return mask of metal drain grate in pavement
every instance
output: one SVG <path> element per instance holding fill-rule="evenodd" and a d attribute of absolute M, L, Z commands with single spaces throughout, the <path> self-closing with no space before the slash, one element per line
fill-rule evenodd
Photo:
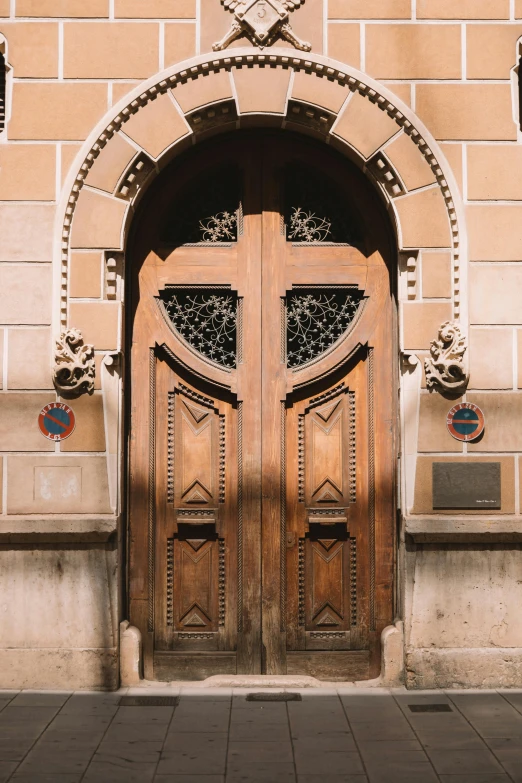
<path fill-rule="evenodd" d="M 416 713 L 444 713 L 453 712 L 452 708 L 449 704 L 445 703 L 430 703 L 425 704 L 412 704 L 408 705 L 411 712 Z"/>
<path fill-rule="evenodd" d="M 246 699 L 247 701 L 262 702 L 279 702 L 302 701 L 301 694 L 297 693 L 278 692 L 270 693 L 261 692 L 259 693 L 251 693 L 247 694 Z"/>
<path fill-rule="evenodd" d="M 176 707 L 179 702 L 179 697 L 169 696 L 152 696 L 145 695 L 141 696 L 126 696 L 122 697 L 119 703 L 119 707 Z"/>

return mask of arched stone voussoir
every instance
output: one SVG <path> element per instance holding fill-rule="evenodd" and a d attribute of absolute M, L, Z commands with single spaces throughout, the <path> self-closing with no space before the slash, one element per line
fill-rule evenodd
<path fill-rule="evenodd" d="M 128 203 L 98 191 L 85 187 L 80 194 L 77 202 L 72 224 L 71 249 L 122 249 L 124 240 L 123 229 L 128 208 Z"/>
<path fill-rule="evenodd" d="M 275 125 L 315 136 L 343 151 L 378 181 L 397 220 L 400 248 L 449 247 L 453 250 L 456 313 L 458 317 L 460 269 L 463 246 L 464 213 L 454 178 L 434 139 L 413 112 L 381 84 L 353 68 L 321 56 L 276 48 L 264 52 L 242 49 L 205 55 L 172 67 L 143 83 L 113 109 L 84 145 L 78 172 L 67 179 L 61 202 L 61 234 L 55 246 L 61 250 L 61 327 L 66 326 L 68 294 L 67 278 L 70 248 L 124 249 L 129 204 L 133 206 L 153 177 L 178 153 L 214 133 L 245 127 Z M 422 221 L 433 223 L 430 232 L 421 225 Z"/>

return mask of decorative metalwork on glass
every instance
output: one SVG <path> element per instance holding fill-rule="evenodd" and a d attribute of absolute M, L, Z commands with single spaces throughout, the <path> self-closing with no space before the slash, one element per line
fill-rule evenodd
<path fill-rule="evenodd" d="M 326 351 L 344 335 L 354 320 L 364 296 L 364 292 L 355 287 L 337 286 L 333 287 L 297 287 L 287 293 L 286 311 L 287 366 L 291 368 L 299 367 L 315 359 Z"/>
<path fill-rule="evenodd" d="M 242 218 L 240 172 L 227 166 L 227 169 L 219 168 L 199 179 L 185 192 L 168 205 L 160 232 L 160 244 L 170 248 L 182 245 L 210 245 L 235 242 L 242 231 Z"/>
<path fill-rule="evenodd" d="M 188 287 L 170 286 L 160 293 L 160 300 L 167 316 L 178 334 L 192 347 L 208 359 L 228 369 L 236 367 L 237 341 L 237 318 L 238 300 L 236 292 L 225 286 L 201 287 Z"/>
<path fill-rule="evenodd" d="M 228 242 L 237 240 L 237 213 L 224 212 L 220 212 L 213 216 L 200 221 L 200 229 L 202 233 L 202 242 Z"/>
<path fill-rule="evenodd" d="M 335 182 L 325 176 L 292 165 L 287 167 L 285 173 L 284 218 L 287 240 L 296 243 L 305 243 L 309 244 L 322 243 L 357 245 L 361 243 L 362 237 L 361 220 L 355 208 L 348 204 L 345 196 Z"/>
<path fill-rule="evenodd" d="M 311 212 L 307 212 L 300 207 L 293 207 L 290 217 L 290 222 L 287 233 L 287 238 L 294 241 L 305 242 L 325 242 L 330 234 L 331 222 L 325 218 L 320 218 Z"/>

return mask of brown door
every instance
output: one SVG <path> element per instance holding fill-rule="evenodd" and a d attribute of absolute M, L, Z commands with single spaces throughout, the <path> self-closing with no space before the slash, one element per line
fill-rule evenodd
<path fill-rule="evenodd" d="M 200 147 L 160 175 L 136 220 L 130 246 L 129 327 L 132 342 L 129 487 L 130 513 L 129 599 L 131 620 L 144 636 L 146 676 L 158 679 L 198 678 L 221 673 L 305 673 L 327 679 L 365 679 L 379 672 L 379 633 L 393 618 L 394 442 L 394 370 L 395 322 L 389 270 L 394 260 L 388 227 L 379 200 L 365 178 L 331 151 L 288 135 L 248 133 Z"/>

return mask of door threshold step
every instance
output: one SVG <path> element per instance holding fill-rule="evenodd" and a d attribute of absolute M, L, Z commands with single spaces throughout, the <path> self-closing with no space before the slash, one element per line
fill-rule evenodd
<path fill-rule="evenodd" d="M 319 689 L 332 688 L 336 689 L 349 687 L 356 688 L 372 688 L 387 687 L 382 685 L 380 678 L 369 680 L 340 682 L 342 681 L 329 682 L 305 675 L 214 675 L 203 680 L 197 681 L 173 681 L 169 682 L 146 680 L 142 680 L 132 688 L 154 689 L 173 688 L 189 688 L 193 689 L 220 688 L 271 689 Z"/>

